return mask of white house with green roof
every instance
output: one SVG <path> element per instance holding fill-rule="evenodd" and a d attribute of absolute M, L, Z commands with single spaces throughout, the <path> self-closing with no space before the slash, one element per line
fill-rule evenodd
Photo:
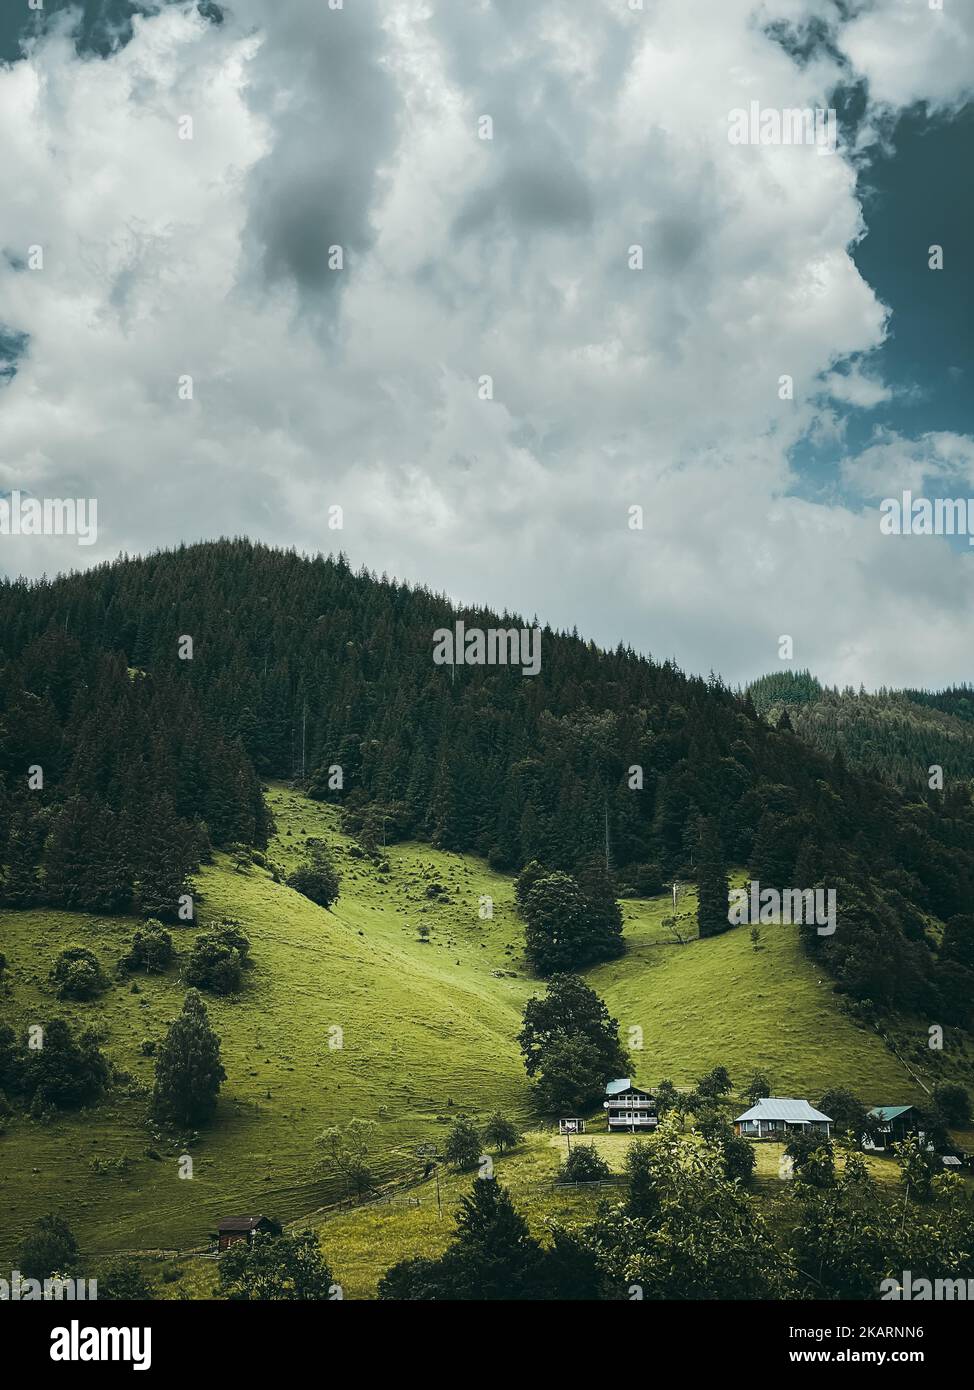
<path fill-rule="evenodd" d="M 606 1111 L 609 1132 L 650 1132 L 656 1128 L 658 1121 L 656 1102 L 651 1093 L 637 1088 L 630 1077 L 609 1081 L 605 1088 L 606 1099 L 603 1104 Z"/>

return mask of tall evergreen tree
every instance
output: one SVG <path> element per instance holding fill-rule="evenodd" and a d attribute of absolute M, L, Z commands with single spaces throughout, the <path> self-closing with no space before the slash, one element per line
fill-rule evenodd
<path fill-rule="evenodd" d="M 718 831 L 712 818 L 707 817 L 700 820 L 697 857 L 697 875 L 698 897 L 697 917 L 700 938 L 715 936 L 729 928 L 728 899 L 729 888 L 727 871 Z"/>
<path fill-rule="evenodd" d="M 185 997 L 181 1014 L 171 1023 L 167 1034 L 158 1051 L 152 1109 L 160 1120 L 178 1125 L 196 1125 L 209 1119 L 215 1109 L 220 1086 L 227 1076 L 220 1059 L 220 1039 L 210 1027 L 204 1002 L 196 990 L 190 990 Z"/>

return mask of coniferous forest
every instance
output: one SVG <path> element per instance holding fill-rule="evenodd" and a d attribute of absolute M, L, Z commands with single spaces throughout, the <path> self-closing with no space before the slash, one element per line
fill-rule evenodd
<path fill-rule="evenodd" d="M 605 857 L 616 881 L 658 891 L 674 877 L 692 877 L 702 822 L 715 829 L 726 861 L 744 864 L 763 886 L 842 884 L 846 929 L 833 940 L 808 932 L 806 947 L 851 998 L 884 1007 L 938 1010 L 949 1023 L 967 1024 L 974 996 L 969 921 L 956 924 L 965 945 L 948 955 L 926 928 L 925 916 L 963 920 L 974 894 L 974 811 L 967 782 L 952 780 L 945 791 L 900 789 L 849 768 L 839 747 L 830 758 L 792 731 L 768 726 L 748 697 L 626 650 L 601 651 L 575 634 L 544 631 L 542 672 L 528 679 L 517 668 L 433 665 L 432 633 L 460 617 L 482 626 L 523 626 L 522 618 L 454 608 L 445 597 L 350 569 L 344 559 L 310 558 L 241 541 L 222 541 L 114 563 L 49 582 L 6 582 L 0 589 L 0 641 L 9 657 L 2 670 L 3 900 L 12 907 L 40 904 L 172 918 L 188 876 L 212 846 L 265 844 L 271 819 L 259 779 L 297 778 L 313 797 L 338 801 L 350 825 L 390 839 L 419 837 L 448 850 L 473 851 L 512 873 L 531 860 L 566 871 L 594 855 Z M 29 767 L 42 769 L 43 789 L 29 788 Z"/>

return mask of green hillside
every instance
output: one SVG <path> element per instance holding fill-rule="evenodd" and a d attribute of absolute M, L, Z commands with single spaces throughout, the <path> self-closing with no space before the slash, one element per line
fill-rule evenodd
<path fill-rule="evenodd" d="M 649 904 L 632 918 L 627 928 L 627 956 L 592 970 L 586 977 L 619 1019 L 624 1041 L 631 1026 L 642 1028 L 643 1050 L 633 1052 L 638 1078 L 651 1085 L 664 1076 L 685 1087 L 720 1062 L 739 1086 L 757 1069 L 768 1075 L 776 1093 L 814 1099 L 833 1086 L 847 1087 L 871 1103 L 906 1103 L 920 1099 L 923 1093 L 873 1030 L 857 1025 L 841 1011 L 831 980 L 815 969 L 799 946 L 797 925 L 763 926 L 758 950 L 753 949 L 747 928 L 682 946 L 663 941 L 656 914 L 670 907 Z"/>
<path fill-rule="evenodd" d="M 268 869 L 223 855 L 200 873 L 200 925 L 173 929 L 182 954 L 196 932 L 226 914 L 237 918 L 251 941 L 255 967 L 240 998 L 207 1000 L 228 1073 L 216 1119 L 192 1149 L 195 1171 L 191 1182 L 177 1177 L 177 1152 L 154 1140 L 145 1126 L 145 1095 L 154 1071 L 140 1041 L 161 1039 L 185 992 L 177 973 L 116 984 L 94 1004 L 61 1004 L 50 995 L 45 976 L 58 949 L 75 942 L 93 948 L 108 970 L 123 952 L 135 921 L 44 911 L 1 914 L 0 941 L 10 963 L 11 993 L 3 1002 L 3 1017 L 20 1026 L 59 1014 L 100 1028 L 108 1056 L 133 1079 L 94 1111 L 41 1124 L 17 1115 L 0 1138 L 0 1201 L 7 1215 L 0 1239 L 7 1258 L 37 1215 L 55 1208 L 67 1215 L 85 1251 L 201 1247 L 220 1216 L 259 1208 L 288 1221 L 333 1201 L 337 1194 L 313 1176 L 314 1138 L 324 1127 L 359 1116 L 378 1122 L 376 1169 L 383 1180 L 417 1174 L 416 1144 L 443 1136 L 450 1118 L 463 1108 L 481 1118 L 498 1107 L 527 1127 L 532 1123 L 530 1093 L 515 1040 L 525 999 L 539 986 L 524 970 L 511 881 L 473 858 L 412 844 L 389 847 L 386 873 L 337 830 L 335 810 L 276 786 L 268 797 L 278 823 L 267 861 L 288 869 L 310 833 L 330 840 L 343 875 L 342 897 L 329 913 L 277 882 Z M 623 1025 L 644 1030 L 635 1073 L 647 1084 L 666 1076 L 685 1084 L 720 1060 L 738 1083 L 756 1066 L 768 1070 L 778 1092 L 815 1096 L 831 1084 L 848 1085 L 870 1101 L 907 1101 L 917 1095 L 910 1077 L 875 1035 L 840 1014 L 832 988 L 799 951 L 793 927 L 764 928 L 759 952 L 744 931 L 680 947 L 663 923 L 672 905 L 665 899 L 623 903 L 629 954 L 589 975 Z M 132 1162 L 126 1172 L 95 1173 L 89 1163 L 124 1156 Z M 478 916 L 482 894 L 493 898 L 493 919 Z M 679 906 L 692 928 L 691 894 Z M 335 1027 L 342 1029 L 341 1048 L 328 1046 Z"/>
<path fill-rule="evenodd" d="M 780 672 L 762 677 L 745 688 L 757 712 L 775 727 L 786 710 L 793 732 L 830 759 L 840 752 L 848 767 L 902 787 L 926 789 L 932 765 L 941 766 L 946 784 L 974 779 L 974 729 L 971 724 L 969 691 L 964 688 L 939 693 L 882 689 L 874 693 L 823 687 L 809 672 Z"/>

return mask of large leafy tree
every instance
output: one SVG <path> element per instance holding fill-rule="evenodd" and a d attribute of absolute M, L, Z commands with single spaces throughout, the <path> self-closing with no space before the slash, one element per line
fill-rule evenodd
<path fill-rule="evenodd" d="M 234 1243 L 219 1259 L 220 1292 L 230 1301 L 334 1301 L 339 1292 L 315 1232 L 307 1231 L 299 1234 L 284 1234 L 275 1237 L 267 1233 L 255 1233 L 251 1241 Z"/>
<path fill-rule="evenodd" d="M 100 1050 L 93 1030 L 84 1030 L 75 1037 L 69 1024 L 63 1019 L 55 1019 L 43 1027 L 42 1046 L 24 1045 L 20 1052 L 19 1084 L 27 1100 L 36 1108 L 75 1109 L 96 1103 L 108 1087 L 111 1075 L 109 1063 Z"/>
<path fill-rule="evenodd" d="M 601 1101 L 606 1081 L 627 1073 L 629 1059 L 620 1042 L 617 1021 L 610 1016 L 604 1001 L 577 976 L 560 974 L 552 978 L 543 997 L 530 999 L 525 1008 L 522 1028 L 518 1036 L 528 1075 L 538 1080 L 539 1099 L 546 1110 L 588 1110 Z"/>
<path fill-rule="evenodd" d="M 727 1173 L 721 1147 L 680 1132 L 676 1119 L 664 1118 L 652 1140 L 632 1144 L 627 1162 L 631 1191 L 626 1203 L 607 1208 L 586 1232 L 582 1241 L 593 1253 L 610 1289 L 619 1297 L 633 1296 L 629 1291 L 636 1287 L 644 1299 L 692 1300 L 707 1299 L 770 1299 L 786 1297 L 793 1291 L 795 1274 L 789 1258 L 777 1250 L 770 1231 L 753 1201 Z"/>

